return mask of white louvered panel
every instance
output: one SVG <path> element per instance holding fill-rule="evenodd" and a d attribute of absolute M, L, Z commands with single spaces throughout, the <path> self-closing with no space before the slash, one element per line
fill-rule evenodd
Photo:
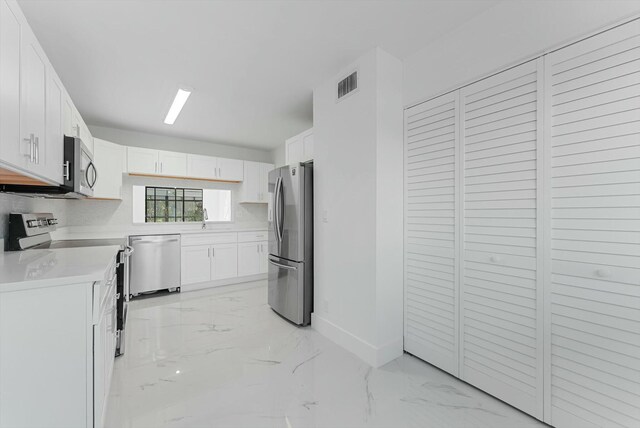
<path fill-rule="evenodd" d="M 546 308 L 547 335 L 545 372 L 548 398 L 545 410 L 545 420 L 558 428 L 604 427 L 640 427 L 640 21 L 636 20 L 549 54 L 545 60 L 545 137 L 547 150 L 545 154 L 546 204 L 550 207 L 545 237 L 550 247 L 546 264 Z"/>
<path fill-rule="evenodd" d="M 541 63 L 539 59 L 511 69 L 462 89 L 461 93 L 464 189 L 463 196 L 463 261 L 461 277 L 461 362 L 461 378 L 501 399 L 541 419 L 543 410 L 542 363 L 542 291 L 539 285 L 539 248 L 538 153 L 541 142 L 540 106 L 542 101 L 540 80 Z"/>
<path fill-rule="evenodd" d="M 405 114 L 405 330 L 405 350 L 453 374 L 458 375 L 458 332 L 456 241 L 456 158 L 458 118 L 457 93 L 446 95 L 407 110 Z"/>

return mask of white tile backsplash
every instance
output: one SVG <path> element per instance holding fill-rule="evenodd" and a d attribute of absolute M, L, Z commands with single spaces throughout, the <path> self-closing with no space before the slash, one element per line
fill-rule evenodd
<path fill-rule="evenodd" d="M 36 198 L 16 195 L 4 193 L 0 193 L 0 238 L 6 238 L 8 231 L 9 213 L 45 212 L 52 212 L 60 221 L 60 226 L 66 226 L 67 208 L 70 201 L 63 200 Z M 0 250 L 1 252 L 3 247 Z"/>

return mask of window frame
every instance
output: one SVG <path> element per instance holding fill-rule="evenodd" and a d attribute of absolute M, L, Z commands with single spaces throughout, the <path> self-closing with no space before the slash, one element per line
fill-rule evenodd
<path fill-rule="evenodd" d="M 201 210 L 204 210 L 204 189 L 181 187 L 159 186 L 148 186 L 144 185 L 144 224 L 166 224 L 189 223 L 193 223 L 203 221 L 204 217 L 199 220 L 189 218 L 185 216 L 185 202 L 190 202 L 185 200 L 185 191 L 193 191 L 200 192 L 200 199 L 194 199 L 196 204 L 200 201 Z M 175 193 L 173 199 L 164 198 L 164 200 L 167 204 L 167 215 L 160 217 L 157 214 L 158 211 L 157 206 L 158 202 L 163 202 L 163 199 L 157 199 L 157 189 L 170 191 L 172 189 Z M 153 216 L 148 216 L 147 203 L 151 200 L 154 202 Z M 173 216 L 168 216 L 169 210 L 169 202 L 175 202 L 175 211 Z M 153 199 L 147 199 L 149 189 L 153 189 L 154 195 Z M 181 216 L 178 218 L 178 203 L 181 203 Z M 177 195 L 178 191 L 182 191 L 182 196 L 180 201 Z M 159 218 L 163 221 L 158 221 Z"/>

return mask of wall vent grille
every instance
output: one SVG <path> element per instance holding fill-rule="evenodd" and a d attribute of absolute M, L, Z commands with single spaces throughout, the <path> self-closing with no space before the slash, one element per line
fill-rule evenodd
<path fill-rule="evenodd" d="M 350 75 L 338 82 L 338 100 L 350 93 L 357 89 L 357 70 L 350 74 Z"/>

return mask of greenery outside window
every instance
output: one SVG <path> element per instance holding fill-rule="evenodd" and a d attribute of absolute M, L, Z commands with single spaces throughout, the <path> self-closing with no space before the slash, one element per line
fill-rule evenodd
<path fill-rule="evenodd" d="M 163 223 L 172 222 L 197 222 L 203 220 L 203 189 L 174 188 L 164 187 L 153 187 L 147 186 L 145 189 L 145 222 Z"/>

